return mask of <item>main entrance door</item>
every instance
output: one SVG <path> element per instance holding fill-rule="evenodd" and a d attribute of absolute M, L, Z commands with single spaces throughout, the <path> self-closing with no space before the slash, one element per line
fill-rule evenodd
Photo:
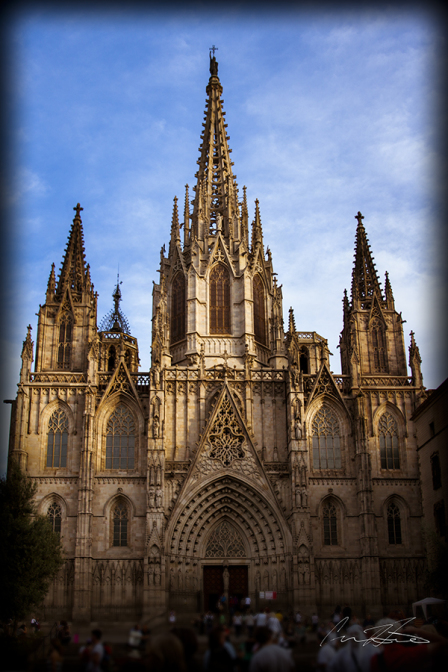
<path fill-rule="evenodd" d="M 204 607 L 205 611 L 211 610 L 216 612 L 217 608 L 217 603 L 224 591 L 223 574 L 224 569 L 222 565 L 217 566 L 205 566 L 203 569 L 203 581 Z M 248 567 L 245 565 L 228 565 L 229 575 L 229 599 L 234 596 L 240 600 L 248 595 Z"/>

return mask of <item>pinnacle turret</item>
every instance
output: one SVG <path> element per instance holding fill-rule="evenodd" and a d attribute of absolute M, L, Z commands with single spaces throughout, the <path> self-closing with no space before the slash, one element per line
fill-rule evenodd
<path fill-rule="evenodd" d="M 257 198 L 255 201 L 255 218 L 252 224 L 252 252 L 255 252 L 256 247 L 259 246 L 263 247 L 263 237 L 261 221 L 259 207 L 259 202 Z"/>
<path fill-rule="evenodd" d="M 170 242 L 169 255 L 171 255 L 176 247 L 177 243 L 180 243 L 180 229 L 178 211 L 178 199 L 175 195 L 174 200 L 173 211 L 171 229 L 171 237 Z"/>
<path fill-rule="evenodd" d="M 130 335 L 131 333 L 129 324 L 127 319 L 120 309 L 120 304 L 122 296 L 120 286 L 123 282 L 119 280 L 119 275 L 117 275 L 117 282 L 112 297 L 114 301 L 114 307 L 101 321 L 99 329 L 101 332 L 110 331 L 123 332 Z"/>
<path fill-rule="evenodd" d="M 186 190 L 185 194 L 184 215 L 184 220 L 183 224 L 184 228 L 184 246 L 188 245 L 190 241 L 190 221 L 189 198 L 189 188 L 188 184 L 184 186 Z"/>
<path fill-rule="evenodd" d="M 87 273 L 86 269 L 82 222 L 80 213 L 83 209 L 79 203 L 73 208 L 76 212 L 70 232 L 66 249 L 56 289 L 56 298 L 61 299 L 68 287 L 74 295 L 79 295 L 86 290 Z"/>
<path fill-rule="evenodd" d="M 382 300 L 382 295 L 377 273 L 371 252 L 365 229 L 362 223 L 364 218 L 359 211 L 355 217 L 358 222 L 356 234 L 355 251 L 355 261 L 352 276 L 352 302 L 360 302 L 362 308 L 368 308 L 375 293 L 380 301 Z"/>
<path fill-rule="evenodd" d="M 47 302 L 53 300 L 55 294 L 56 286 L 55 265 L 56 264 L 52 263 L 51 270 L 47 286 L 47 296 L 46 298 Z"/>

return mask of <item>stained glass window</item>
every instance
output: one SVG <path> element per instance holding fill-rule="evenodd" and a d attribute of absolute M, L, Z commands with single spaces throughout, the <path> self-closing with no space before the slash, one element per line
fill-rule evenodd
<path fill-rule="evenodd" d="M 323 513 L 323 521 L 324 541 L 324 545 L 338 545 L 337 524 L 337 515 L 336 508 L 333 503 L 328 503 L 324 506 Z"/>
<path fill-rule="evenodd" d="M 389 540 L 389 544 L 402 544 L 401 523 L 400 511 L 396 504 L 393 503 L 388 506 L 387 513 L 388 534 Z"/>
<path fill-rule="evenodd" d="M 115 506 L 113 510 L 113 546 L 119 546 L 123 547 L 128 545 L 128 508 L 124 502 L 120 501 Z"/>
<path fill-rule="evenodd" d="M 171 308 L 171 343 L 175 343 L 185 338 L 186 305 L 185 296 L 185 278 L 183 273 L 179 272 L 175 277 L 172 285 Z"/>
<path fill-rule="evenodd" d="M 313 465 L 315 469 L 341 469 L 342 465 L 341 460 L 340 431 L 338 420 L 331 408 L 324 406 L 315 414 L 312 425 Z"/>
<path fill-rule="evenodd" d="M 64 314 L 61 319 L 59 329 L 59 337 L 58 356 L 57 369 L 67 370 L 70 369 L 71 363 L 72 333 L 73 324 L 70 315 Z"/>
<path fill-rule="evenodd" d="M 266 332 L 265 309 L 264 290 L 263 283 L 259 275 L 255 274 L 253 282 L 253 294 L 254 316 L 254 327 L 255 339 L 260 343 L 266 345 Z"/>
<path fill-rule="evenodd" d="M 52 414 L 49 421 L 47 439 L 47 459 L 46 466 L 56 468 L 67 466 L 68 423 L 68 419 L 65 413 L 62 409 L 56 409 Z"/>
<path fill-rule="evenodd" d="M 378 428 L 380 447 L 381 469 L 400 469 L 398 438 L 397 423 L 391 414 L 386 412 L 381 417 L 379 421 Z"/>
<path fill-rule="evenodd" d="M 62 512 L 61 505 L 54 503 L 49 506 L 47 513 L 47 516 L 52 526 L 53 531 L 60 535 L 61 533 Z"/>
<path fill-rule="evenodd" d="M 230 333 L 230 285 L 229 274 L 227 270 L 222 264 L 218 264 L 212 270 L 210 276 L 210 334 L 226 334 Z"/>
<path fill-rule="evenodd" d="M 111 415 L 107 423 L 106 442 L 106 469 L 134 469 L 135 445 L 135 424 L 131 412 L 124 404 L 120 404 Z"/>

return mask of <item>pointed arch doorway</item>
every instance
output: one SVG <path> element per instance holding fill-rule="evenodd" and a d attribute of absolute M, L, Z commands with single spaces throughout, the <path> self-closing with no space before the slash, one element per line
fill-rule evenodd
<path fill-rule="evenodd" d="M 205 610 L 217 611 L 217 605 L 221 596 L 225 593 L 228 600 L 236 598 L 239 604 L 243 598 L 248 596 L 248 565 L 239 563 L 247 557 L 244 543 L 240 533 L 228 520 L 224 519 L 212 530 L 207 543 L 205 553 L 205 563 L 203 567 L 203 594 Z M 229 575 L 225 579 L 224 572 L 226 568 Z M 217 560 L 220 564 L 215 564 Z"/>

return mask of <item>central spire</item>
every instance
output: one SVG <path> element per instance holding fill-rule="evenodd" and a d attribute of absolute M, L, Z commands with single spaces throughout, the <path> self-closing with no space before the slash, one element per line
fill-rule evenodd
<path fill-rule="evenodd" d="M 232 234 L 233 224 L 239 215 L 238 196 L 236 177 L 232 172 L 232 163 L 230 159 L 231 150 L 228 145 L 229 136 L 226 135 L 225 113 L 222 106 L 223 102 L 221 96 L 223 89 L 218 76 L 218 64 L 214 55 L 210 54 L 210 78 L 206 90 L 207 95 L 205 115 L 201 137 L 200 156 L 198 160 L 199 169 L 196 174 L 197 182 L 193 188 L 195 192 L 194 205 L 192 217 L 192 235 L 199 239 L 204 239 L 210 235 L 216 234 L 217 230 L 221 230 L 225 238 L 229 238 Z"/>

